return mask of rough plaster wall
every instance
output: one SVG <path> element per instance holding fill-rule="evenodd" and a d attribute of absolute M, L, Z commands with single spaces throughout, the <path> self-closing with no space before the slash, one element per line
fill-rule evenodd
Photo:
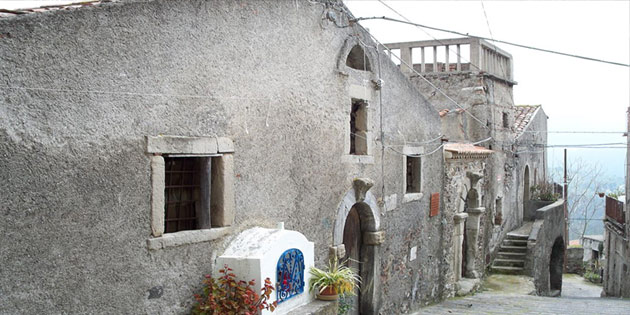
<path fill-rule="evenodd" d="M 549 264 L 553 245 L 556 239 L 560 236 L 564 240 L 564 224 L 563 201 L 561 200 L 551 205 L 545 207 L 546 211 L 538 211 L 537 216 L 538 220 L 535 221 L 532 234 L 536 237 L 534 246 L 531 252 L 533 263 L 532 273 L 536 290 L 536 294 L 545 296 L 550 293 L 549 282 Z M 540 226 L 536 233 L 537 226 Z M 528 247 L 532 246 L 528 244 Z"/>
<path fill-rule="evenodd" d="M 604 282 L 603 284 L 604 290 L 607 296 L 625 297 L 626 298 L 630 297 L 630 284 L 628 280 L 630 277 L 630 249 L 629 242 L 625 240 L 617 233 L 607 228 L 606 231 L 606 241 L 605 245 L 606 255 L 606 265 L 604 269 Z"/>
<path fill-rule="evenodd" d="M 439 118 L 437 112 L 429 105 L 408 80 L 384 54 L 380 58 L 385 84 L 382 91 L 384 116 L 383 128 L 385 144 L 393 149 L 386 150 L 384 163 L 385 171 L 385 193 L 379 196 L 397 195 L 397 209 L 385 212 L 382 221 L 382 227 L 386 232 L 387 242 L 381 246 L 381 261 L 382 313 L 398 313 L 416 309 L 420 306 L 439 300 L 443 289 L 439 267 L 441 263 L 441 253 L 444 213 L 429 219 L 429 199 L 431 193 L 442 192 L 442 150 L 422 158 L 422 188 L 423 196 L 421 200 L 403 203 L 404 189 L 403 156 L 394 151 L 401 151 L 404 144 L 412 146 L 423 146 L 427 154 L 440 145 L 439 141 L 421 145 L 410 142 L 423 142 L 437 137 L 440 133 Z M 412 247 L 417 247 L 417 258 L 411 262 L 409 255 Z M 374 192 L 383 188 L 375 184 Z"/>
<path fill-rule="evenodd" d="M 402 205 L 402 156 L 386 149 L 382 164 L 380 148 L 374 150 L 375 164 L 341 164 L 350 108 L 347 77 L 336 73 L 337 56 L 346 37 L 357 29 L 319 28 L 321 6 L 305 2 L 273 1 L 210 2 L 206 1 L 154 1 L 110 4 L 97 7 L 0 19 L 0 28 L 12 35 L 0 41 L 0 80 L 11 86 L 100 91 L 109 93 L 1 90 L 0 171 L 3 240 L 0 245 L 1 261 L 0 309 L 10 312 L 92 313 L 187 313 L 203 275 L 213 270 L 214 259 L 238 232 L 254 225 L 270 227 L 283 220 L 286 228 L 300 231 L 315 243 L 316 264 L 321 265 L 327 257 L 337 207 L 355 177 L 368 177 L 377 181 L 372 191 L 379 199 L 397 193 L 398 207 L 381 218 L 387 240 L 381 247 L 381 275 L 384 313 L 399 313 L 439 299 L 441 290 L 442 215 L 428 219 L 430 193 L 441 191 L 442 160 L 439 152 L 423 159 L 423 199 Z M 215 241 L 149 251 L 145 242 L 150 236 L 150 167 L 143 137 L 158 134 L 193 136 L 214 135 L 233 138 L 235 145 L 236 222 L 234 234 Z M 386 84 L 382 91 L 386 145 L 399 145 L 405 141 L 424 141 L 440 134 L 439 117 L 394 65 L 381 61 L 381 72 Z M 374 101 L 373 126 L 378 139 L 380 104 Z M 409 261 L 409 249 L 418 246 L 417 260 Z M 159 298 L 148 298 L 150 290 L 161 293 Z M 192 97 L 173 95 L 206 95 Z"/>

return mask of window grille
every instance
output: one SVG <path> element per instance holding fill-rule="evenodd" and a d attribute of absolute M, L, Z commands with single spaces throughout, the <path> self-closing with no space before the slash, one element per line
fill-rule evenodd
<path fill-rule="evenodd" d="M 165 219 L 165 233 L 169 233 L 187 230 L 197 229 L 198 217 L 198 212 L 200 205 L 200 170 L 198 158 L 169 157 L 165 157 Z"/>
<path fill-rule="evenodd" d="M 276 278 L 277 284 L 276 292 L 277 296 L 277 302 L 281 303 L 286 300 L 303 292 L 304 290 L 304 258 L 302 252 L 298 249 L 293 248 L 286 251 L 281 255 L 278 261 Z"/>

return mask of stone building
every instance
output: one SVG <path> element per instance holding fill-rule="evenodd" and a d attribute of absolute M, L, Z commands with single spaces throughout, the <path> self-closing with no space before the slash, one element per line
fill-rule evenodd
<path fill-rule="evenodd" d="M 630 242 L 628 236 L 630 233 L 630 218 L 627 206 L 628 202 L 628 185 L 630 176 L 630 172 L 626 174 L 626 195 L 621 197 L 625 202 L 606 196 L 604 224 L 605 228 L 603 246 L 604 251 L 603 282 L 603 291 L 601 295 L 619 297 L 630 297 Z M 630 161 L 630 154 L 628 152 L 627 161 Z M 628 120 L 628 130 L 630 130 L 630 120 Z"/>
<path fill-rule="evenodd" d="M 298 239 L 316 265 L 324 265 L 331 255 L 358 258 L 362 285 L 355 312 L 366 314 L 407 312 L 452 295 L 462 287 L 461 278 L 479 279 L 488 267 L 508 232 L 523 225 L 523 203 L 529 199 L 529 187 L 545 178 L 546 116 L 539 106 L 514 107 L 512 96 L 511 56 L 486 42 L 469 42 L 472 63 L 457 62 L 453 71 L 427 71 L 425 81 L 394 63 L 340 2 L 328 1 L 132 1 L 99 1 L 78 5 L 3 13 L 0 22 L 0 182 L 2 214 L 0 252 L 0 309 L 8 313 L 188 313 L 204 275 L 214 271 L 227 254 L 238 258 L 256 234 L 271 242 L 284 234 Z M 245 251 L 261 256 L 269 244 Z M 290 231 L 273 234 L 280 221 Z"/>
<path fill-rule="evenodd" d="M 454 220 L 453 229 L 454 237 L 445 244 L 445 253 L 453 263 L 444 270 L 456 291 L 467 284 L 466 279 L 479 279 L 492 261 L 504 261 L 509 264 L 498 267 L 510 272 L 533 274 L 527 267 L 525 256 L 534 257 L 534 252 L 527 253 L 527 239 L 535 242 L 539 229 L 533 229 L 535 216 L 527 217 L 525 205 L 529 202 L 531 187 L 546 182 L 546 143 L 547 117 L 540 105 L 514 105 L 512 90 L 516 83 L 513 78 L 513 60 L 509 53 L 483 40 L 470 38 L 396 43 L 386 44 L 393 55 L 400 55 L 400 69 L 427 98 L 440 114 L 443 135 L 452 143 L 445 147 L 446 153 L 444 200 L 446 214 Z M 501 244 L 514 245 L 508 242 L 522 242 L 523 252 L 501 253 Z M 554 239 L 549 240 L 552 236 L 546 235 L 539 248 L 547 248 L 545 261 L 549 263 L 549 257 Z M 508 233 L 517 229 L 522 240 L 505 240 Z M 450 154 L 449 146 L 467 153 L 456 155 Z M 474 147 L 459 144 L 463 142 L 478 144 Z M 554 221 L 546 224 L 552 227 L 559 223 Z M 559 227 L 560 236 L 564 242 L 562 231 Z M 531 208 L 531 213 L 535 213 L 537 208 Z"/>

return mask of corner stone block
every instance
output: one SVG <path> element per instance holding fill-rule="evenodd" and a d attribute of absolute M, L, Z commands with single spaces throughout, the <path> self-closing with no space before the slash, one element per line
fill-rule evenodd
<path fill-rule="evenodd" d="M 147 153 L 179 153 L 202 154 L 217 154 L 217 139 L 214 137 L 194 137 L 172 136 L 147 136 Z"/>
<path fill-rule="evenodd" d="M 379 245 L 385 242 L 385 235 L 384 231 L 378 231 L 376 232 L 365 232 L 363 236 L 363 240 L 364 244 L 369 245 Z"/>
<path fill-rule="evenodd" d="M 151 156 L 151 179 L 152 183 L 151 206 L 152 211 L 151 222 L 152 233 L 156 238 L 164 234 L 164 207 L 165 199 L 164 195 L 165 175 L 165 164 L 163 156 Z"/>
<path fill-rule="evenodd" d="M 211 215 L 212 227 L 221 227 L 230 226 L 234 223 L 235 211 L 234 178 L 234 160 L 232 154 L 225 154 L 219 159 L 217 159 L 216 172 L 212 188 L 211 209 L 213 209 Z"/>
<path fill-rule="evenodd" d="M 340 244 L 336 246 L 330 246 L 329 249 L 329 259 L 332 259 L 336 257 L 338 260 L 343 259 L 346 255 L 345 245 L 344 244 Z"/>
<path fill-rule="evenodd" d="M 368 190 L 374 185 L 374 181 L 370 179 L 366 178 L 356 178 L 353 182 L 353 186 L 355 193 L 355 198 L 357 202 L 360 202 L 365 200 L 365 196 Z"/>

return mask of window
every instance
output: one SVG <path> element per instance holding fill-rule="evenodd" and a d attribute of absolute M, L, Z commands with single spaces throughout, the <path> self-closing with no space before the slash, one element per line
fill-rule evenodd
<path fill-rule="evenodd" d="M 351 50 L 347 57 L 346 62 L 346 66 L 358 70 L 367 71 L 371 71 L 369 61 L 363 49 L 360 45 L 355 45 Z"/>
<path fill-rule="evenodd" d="M 352 99 L 352 104 L 350 122 L 350 154 L 355 155 L 368 155 L 368 141 L 367 104 L 364 100 Z"/>
<path fill-rule="evenodd" d="M 509 125 L 508 114 L 504 112 L 502 115 L 502 120 L 504 129 L 505 128 L 509 128 Z"/>
<path fill-rule="evenodd" d="M 423 147 L 403 146 L 402 151 L 404 155 L 402 159 L 402 187 L 403 198 L 402 202 L 405 203 L 413 201 L 421 200 L 423 196 L 422 189 L 422 160 L 421 155 L 425 153 Z"/>
<path fill-rule="evenodd" d="M 406 193 L 421 193 L 421 158 L 419 157 L 406 156 Z"/>
<path fill-rule="evenodd" d="M 165 167 L 165 197 L 164 210 L 165 214 L 164 225 L 165 223 L 164 232 L 167 233 L 204 228 L 208 228 L 211 226 L 210 187 L 212 182 L 211 167 L 213 158 L 209 157 L 164 157 Z"/>
<path fill-rule="evenodd" d="M 502 223 L 502 198 L 500 197 L 498 197 L 495 202 L 495 212 L 494 225 L 501 225 Z"/>
<path fill-rule="evenodd" d="M 226 138 L 161 136 L 147 138 L 147 152 L 153 154 L 151 158 L 152 182 L 152 210 L 151 225 L 153 237 L 159 237 L 166 233 L 173 233 L 196 230 L 209 231 L 210 229 L 230 226 L 234 218 L 233 167 L 233 144 L 231 140 Z M 190 239 L 207 240 L 202 234 Z M 162 245 L 156 243 L 158 247 Z"/>

